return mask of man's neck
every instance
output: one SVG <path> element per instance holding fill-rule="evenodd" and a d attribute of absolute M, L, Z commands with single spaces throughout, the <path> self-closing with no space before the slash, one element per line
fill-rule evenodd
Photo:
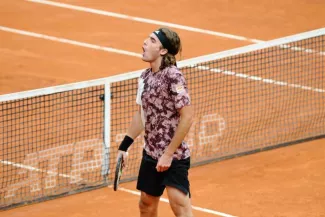
<path fill-rule="evenodd" d="M 161 58 L 156 59 L 153 63 L 152 61 L 150 64 L 152 72 L 155 72 L 153 73 L 160 71 L 161 62 Z"/>

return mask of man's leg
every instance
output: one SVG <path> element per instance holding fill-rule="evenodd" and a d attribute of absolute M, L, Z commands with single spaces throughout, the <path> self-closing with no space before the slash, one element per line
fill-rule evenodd
<path fill-rule="evenodd" d="M 187 195 L 183 192 L 173 187 L 167 186 L 166 187 L 170 204 L 171 207 L 176 217 L 193 217 L 191 205 L 191 201 L 188 194 Z"/>
<path fill-rule="evenodd" d="M 163 179 L 163 173 L 158 173 L 156 169 L 157 161 L 153 159 L 144 152 L 143 151 L 143 156 L 140 168 L 138 177 L 137 188 L 141 193 L 139 204 L 140 214 L 141 217 L 157 217 L 157 212 L 159 200 L 164 191 L 165 187 L 162 183 Z"/>
<path fill-rule="evenodd" d="M 144 193 L 146 192 L 141 192 L 140 200 L 139 203 L 140 217 L 157 217 L 158 209 L 158 205 L 160 197 L 151 196 L 151 195 Z"/>

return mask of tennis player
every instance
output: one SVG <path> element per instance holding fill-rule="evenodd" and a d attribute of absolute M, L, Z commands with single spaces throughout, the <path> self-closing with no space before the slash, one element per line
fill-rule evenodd
<path fill-rule="evenodd" d="M 160 197 L 166 188 L 172 210 L 177 217 L 193 217 L 190 199 L 190 186 L 188 176 L 188 171 L 190 167 L 190 152 L 188 146 L 183 140 L 191 127 L 193 115 L 193 109 L 190 104 L 190 99 L 184 76 L 178 69 L 176 65 L 176 56 L 181 50 L 181 42 L 177 33 L 167 28 L 160 28 L 150 34 L 143 44 L 143 53 L 142 60 L 150 64 L 150 68 L 146 69 L 141 75 L 139 79 L 136 102 L 139 106 L 139 109 L 134 116 L 124 139 L 120 145 L 118 155 L 123 155 L 125 162 L 127 157 L 126 152 L 133 142 L 136 137 L 144 130 L 145 132 L 144 137 L 145 143 L 137 183 L 137 189 L 141 191 L 141 195 L 139 203 L 140 217 L 156 217 L 158 212 L 158 205 Z"/>

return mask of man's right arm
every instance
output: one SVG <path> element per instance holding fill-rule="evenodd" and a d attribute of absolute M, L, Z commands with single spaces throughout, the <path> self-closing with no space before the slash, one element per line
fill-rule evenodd
<path fill-rule="evenodd" d="M 141 107 L 139 104 L 138 109 L 139 110 L 135 113 L 133 117 L 130 125 L 127 131 L 127 136 L 131 137 L 134 140 L 140 135 L 144 128 L 143 123 L 142 125 L 141 114 Z"/>
<path fill-rule="evenodd" d="M 132 119 L 131 123 L 127 131 L 127 133 L 119 148 L 117 156 L 118 157 L 121 155 L 123 155 L 123 159 L 124 163 L 123 162 L 123 167 L 125 167 L 127 163 L 127 150 L 131 145 L 136 138 L 140 135 L 144 128 L 141 118 L 141 107 L 139 104 L 139 108 L 138 110 L 134 115 Z"/>
<path fill-rule="evenodd" d="M 142 107 L 141 95 L 143 91 L 144 87 L 144 81 L 141 76 L 138 80 L 138 87 L 136 99 L 136 102 L 138 106 L 138 110 L 134 115 L 127 131 L 126 135 L 120 145 L 118 149 L 118 158 L 122 153 L 124 161 L 126 161 L 127 153 L 128 148 L 130 147 L 136 138 L 140 135 L 144 128 L 144 124 L 142 122 L 141 110 L 142 111 L 141 105 Z"/>

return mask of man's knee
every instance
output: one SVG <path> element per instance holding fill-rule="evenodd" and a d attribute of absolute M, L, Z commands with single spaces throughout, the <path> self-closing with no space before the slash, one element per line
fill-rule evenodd
<path fill-rule="evenodd" d="M 177 189 L 170 187 L 167 188 L 169 200 L 170 201 L 170 205 L 176 217 L 191 217 L 193 216 L 192 211 L 190 199 L 188 194 L 185 194 Z"/>
<path fill-rule="evenodd" d="M 142 191 L 141 196 L 139 202 L 139 208 L 141 213 L 153 213 L 157 212 L 158 203 L 159 201 L 159 197 L 154 197 L 147 194 L 143 192 Z"/>
<path fill-rule="evenodd" d="M 140 211 L 146 212 L 152 210 L 154 206 L 154 204 L 146 200 L 144 200 L 141 198 L 140 197 L 139 203 L 139 207 Z"/>
<path fill-rule="evenodd" d="M 170 204 L 170 205 L 175 216 L 178 217 L 193 217 L 192 211 L 190 205 L 188 204 L 173 202 L 171 203 Z"/>
<path fill-rule="evenodd" d="M 186 210 L 187 208 L 185 204 L 183 203 L 178 203 L 174 201 L 175 202 L 170 202 L 170 205 L 175 216 L 178 217 L 190 217 L 192 216 L 187 216 L 186 214 Z"/>

